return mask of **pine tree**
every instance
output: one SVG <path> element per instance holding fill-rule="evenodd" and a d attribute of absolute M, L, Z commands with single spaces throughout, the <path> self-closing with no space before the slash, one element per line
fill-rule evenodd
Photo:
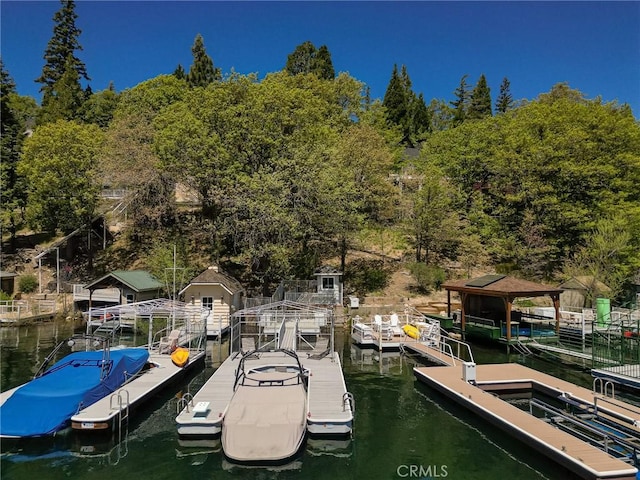
<path fill-rule="evenodd" d="M 461 79 L 460 84 L 454 92 L 456 99 L 450 103 L 454 110 L 453 117 L 453 125 L 456 126 L 464 122 L 468 106 L 469 96 L 469 90 L 466 81 L 468 74 L 465 74 Z"/>
<path fill-rule="evenodd" d="M 221 79 L 221 74 L 220 69 L 214 67 L 213 61 L 206 51 L 203 38 L 199 33 L 195 39 L 193 47 L 192 45 L 193 63 L 190 68 L 187 78 L 188 84 L 192 87 L 204 87 Z"/>
<path fill-rule="evenodd" d="M 87 92 L 83 91 L 80 85 L 78 74 L 74 66 L 74 62 L 73 57 L 69 56 L 64 73 L 53 86 L 47 102 L 43 103 L 39 119 L 40 123 L 53 122 L 57 120 L 72 120 L 78 118 L 81 108 L 87 97 Z"/>
<path fill-rule="evenodd" d="M 285 71 L 291 75 L 304 74 L 310 73 L 312 71 L 313 61 L 316 53 L 316 49 L 312 42 L 306 41 L 299 45 L 298 45 L 292 53 L 288 55 L 285 67 Z"/>
<path fill-rule="evenodd" d="M 1 144 L 0 181 L 0 203 L 2 207 L 0 215 L 1 229 L 7 228 L 10 234 L 10 246 L 12 251 L 15 247 L 16 233 L 20 207 L 24 205 L 26 189 L 17 173 L 16 169 L 19 159 L 19 154 L 22 141 L 24 128 L 11 107 L 10 102 L 10 96 L 16 94 L 14 81 L 0 58 L 0 140 Z"/>
<path fill-rule="evenodd" d="M 330 53 L 327 46 L 323 44 L 318 50 L 311 41 L 307 41 L 297 46 L 293 53 L 288 55 L 285 67 L 285 71 L 292 75 L 314 73 L 319 79 L 332 80 L 336 77 Z"/>
<path fill-rule="evenodd" d="M 396 64 L 394 64 L 392 74 L 383 99 L 382 103 L 386 110 L 387 121 L 391 124 L 402 127 L 405 122 L 408 115 L 408 104 L 407 93 L 405 87 L 406 78 L 404 78 L 400 75 Z M 403 66 L 403 70 L 406 75 L 406 71 Z"/>
<path fill-rule="evenodd" d="M 488 87 L 485 75 L 482 73 L 476 85 L 471 94 L 469 106 L 467 113 L 466 118 L 471 119 L 481 119 L 492 115 L 492 108 L 490 92 L 490 88 Z"/>
<path fill-rule="evenodd" d="M 320 79 L 331 80 L 335 79 L 335 71 L 332 62 L 331 55 L 326 45 L 322 45 L 318 50 L 312 63 L 312 73 L 315 73 Z"/>
<path fill-rule="evenodd" d="M 187 74 L 182 65 L 180 64 L 179 63 L 173 74 L 179 79 L 186 79 L 187 75 Z"/>
<path fill-rule="evenodd" d="M 42 106 L 44 106 L 54 94 L 56 83 L 64 76 L 68 61 L 77 74 L 78 79 L 90 80 L 87 74 L 85 65 L 75 54 L 76 50 L 83 50 L 78 40 L 81 30 L 74 24 L 78 16 L 75 12 L 75 2 L 71 0 L 61 0 L 62 8 L 56 12 L 53 18 L 54 22 L 53 35 L 49 42 L 45 51 L 44 58 L 46 62 L 43 68 L 41 76 L 34 81 L 43 85 L 40 90 L 43 94 Z"/>
<path fill-rule="evenodd" d="M 412 130 L 417 137 L 420 137 L 424 134 L 431 131 L 431 116 L 429 110 L 426 105 L 423 94 L 421 92 L 414 101 L 413 110 L 413 123 Z"/>
<path fill-rule="evenodd" d="M 504 113 L 509 110 L 513 108 L 514 104 L 513 98 L 510 91 L 510 83 L 507 77 L 504 77 L 500 86 L 499 96 L 497 97 L 495 107 L 496 113 Z"/>

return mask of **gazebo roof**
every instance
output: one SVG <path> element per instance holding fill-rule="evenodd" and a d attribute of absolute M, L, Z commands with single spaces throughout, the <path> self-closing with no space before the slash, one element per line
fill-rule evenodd
<path fill-rule="evenodd" d="M 485 275 L 485 276 L 469 279 L 452 280 L 444 283 L 442 287 L 449 291 L 453 291 L 484 296 L 507 297 L 525 297 L 551 295 L 558 295 L 563 292 L 562 288 L 554 287 L 504 275 Z"/>

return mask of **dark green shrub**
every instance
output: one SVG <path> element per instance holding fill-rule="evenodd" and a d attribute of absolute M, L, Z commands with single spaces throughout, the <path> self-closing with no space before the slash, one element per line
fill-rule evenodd
<path fill-rule="evenodd" d="M 22 275 L 19 280 L 19 288 L 21 292 L 26 293 L 31 293 L 35 291 L 38 286 L 38 281 L 35 275 L 28 274 L 26 275 Z"/>
<path fill-rule="evenodd" d="M 433 289 L 439 290 L 445 279 L 445 273 L 443 269 L 439 267 L 426 264 L 419 262 L 409 264 L 409 269 L 417 284 L 418 290 L 424 293 L 428 293 Z"/>
<path fill-rule="evenodd" d="M 349 292 L 355 293 L 359 295 L 363 295 L 384 289 L 387 285 L 390 277 L 390 272 L 384 267 L 384 263 L 380 260 L 373 260 L 357 259 L 350 263 L 345 270 L 345 281 L 348 285 Z"/>

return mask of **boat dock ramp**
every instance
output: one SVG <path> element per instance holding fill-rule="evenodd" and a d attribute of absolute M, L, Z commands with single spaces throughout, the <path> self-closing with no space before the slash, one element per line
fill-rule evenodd
<path fill-rule="evenodd" d="M 302 430 L 302 435 L 350 435 L 353 427 L 354 400 L 346 388 L 339 355 L 334 349 L 333 312 L 329 309 L 283 301 L 236 312 L 231 318 L 230 343 L 231 354 L 194 396 L 186 395 L 180 404 L 176 422 L 179 435 L 183 439 L 221 436 L 224 453 L 238 461 L 253 461 L 274 460 L 263 452 L 279 450 Z M 303 384 L 305 392 L 302 396 L 293 397 L 287 388 Z M 238 445 L 256 442 L 259 437 L 262 444 L 244 449 L 242 454 L 236 454 Z M 301 443 L 294 444 L 279 458 L 293 455 Z"/>
<path fill-rule="evenodd" d="M 635 465 L 640 451 L 640 408 L 617 399 L 612 398 L 517 364 L 510 363 L 489 365 L 464 364 L 460 367 L 418 367 L 413 369 L 417 379 L 442 393 L 507 432 L 582 478 L 599 479 L 635 480 L 638 470 Z M 498 395 L 508 392 L 525 392 L 525 398 L 530 398 L 528 412 L 502 399 Z"/>

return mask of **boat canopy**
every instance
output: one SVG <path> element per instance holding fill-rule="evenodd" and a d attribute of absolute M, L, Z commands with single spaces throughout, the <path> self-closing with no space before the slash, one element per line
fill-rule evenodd
<path fill-rule="evenodd" d="M 4 437 L 33 437 L 50 435 L 66 427 L 70 418 L 80 410 L 111 394 L 128 381 L 145 366 L 150 353 L 143 348 L 112 349 L 106 356 L 104 351 L 91 351 L 71 353 L 56 363 L 43 374 L 17 389 L 0 408 L 0 435 Z"/>

